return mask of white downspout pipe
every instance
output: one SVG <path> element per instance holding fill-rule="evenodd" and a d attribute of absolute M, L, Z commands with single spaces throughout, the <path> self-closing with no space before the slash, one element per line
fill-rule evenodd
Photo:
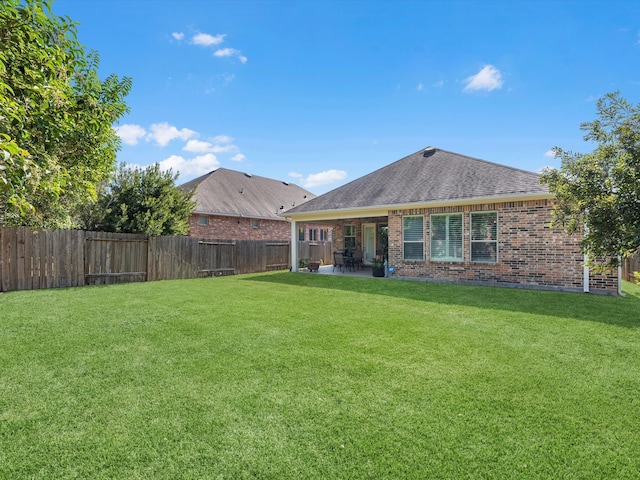
<path fill-rule="evenodd" d="M 589 280 L 589 276 L 588 257 L 587 253 L 585 251 L 583 259 L 583 293 L 589 293 L 590 291 Z M 584 226 L 584 233 L 585 237 L 588 233 L 589 229 L 585 221 Z"/>
<path fill-rule="evenodd" d="M 590 292 L 589 281 L 589 268 L 587 264 L 588 262 L 588 256 L 585 252 L 584 256 L 583 265 L 583 291 L 584 293 L 588 293 Z"/>
<path fill-rule="evenodd" d="M 297 222 L 292 219 L 291 224 L 291 272 L 298 272 L 298 250 L 297 245 L 298 247 L 297 238 Z"/>

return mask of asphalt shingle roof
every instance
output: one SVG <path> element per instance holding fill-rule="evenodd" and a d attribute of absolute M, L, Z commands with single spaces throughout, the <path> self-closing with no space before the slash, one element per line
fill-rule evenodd
<path fill-rule="evenodd" d="M 196 188 L 193 198 L 197 203 L 195 213 L 256 218 L 264 218 L 278 220 L 286 220 L 277 215 L 317 196 L 297 185 L 223 168 L 219 168 L 180 186 L 186 190 Z"/>
<path fill-rule="evenodd" d="M 435 148 L 428 147 L 324 194 L 304 204 L 291 209 L 288 213 L 301 213 L 343 209 L 414 204 L 466 199 L 534 194 L 548 194 L 548 189 L 540 184 L 538 174 Z"/>

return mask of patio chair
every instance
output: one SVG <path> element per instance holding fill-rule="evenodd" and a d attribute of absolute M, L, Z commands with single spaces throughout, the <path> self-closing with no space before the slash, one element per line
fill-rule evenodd
<path fill-rule="evenodd" d="M 343 270 L 344 264 L 344 259 L 343 255 L 339 253 L 335 253 L 334 256 L 334 262 L 333 269 L 334 273 L 336 268 L 337 268 L 341 271 Z"/>
<path fill-rule="evenodd" d="M 352 263 L 353 267 L 359 270 L 363 268 L 363 251 L 359 250 L 357 250 L 353 252 Z"/>

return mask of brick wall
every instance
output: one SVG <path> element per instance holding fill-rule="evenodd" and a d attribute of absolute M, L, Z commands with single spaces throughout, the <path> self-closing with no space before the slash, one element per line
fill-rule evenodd
<path fill-rule="evenodd" d="M 242 239 L 247 240 L 272 240 L 289 242 L 291 238 L 291 224 L 287 221 L 269 220 L 222 216 L 194 214 L 189 219 L 190 230 L 188 235 L 201 238 L 214 238 L 224 240 Z M 321 241 L 319 229 L 325 230 L 325 241 L 332 241 L 333 235 L 331 226 L 320 224 L 303 225 L 299 225 L 304 229 L 305 242 L 310 240 L 309 229 L 316 230 L 317 241 Z M 204 225 L 199 224 L 200 217 L 206 217 L 208 224 Z M 253 225 L 257 221 L 257 228 Z"/>
<path fill-rule="evenodd" d="M 255 219 L 240 217 L 234 217 L 194 214 L 189 218 L 190 230 L 189 236 L 204 238 L 212 238 L 228 240 L 240 239 L 247 240 L 274 240 L 288 242 L 291 240 L 291 224 L 287 221 Z M 199 222 L 200 217 L 207 217 L 208 225 L 201 225 Z M 257 221 L 257 227 L 253 225 Z"/>
<path fill-rule="evenodd" d="M 391 211 L 388 218 L 389 232 L 389 264 L 395 268 L 394 277 L 413 277 L 444 281 L 456 281 L 463 282 L 583 291 L 583 257 L 579 247 L 579 236 L 568 237 L 564 232 L 549 227 L 552 206 L 550 201 L 540 200 L 438 208 L 429 208 Z M 429 261 L 430 249 L 429 215 L 444 213 L 463 213 L 463 262 Z M 477 211 L 496 211 L 498 219 L 498 263 L 478 263 L 470 261 L 470 213 Z M 402 215 L 424 215 L 425 261 L 402 261 Z M 609 274 L 590 275 L 590 290 L 612 293 L 617 292 L 617 271 Z"/>

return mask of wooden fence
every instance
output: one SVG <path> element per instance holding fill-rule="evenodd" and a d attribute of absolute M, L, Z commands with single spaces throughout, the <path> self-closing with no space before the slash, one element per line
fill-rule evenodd
<path fill-rule="evenodd" d="M 288 269 L 290 265 L 290 246 L 289 242 L 241 240 L 230 241 L 179 236 L 150 237 L 143 235 L 67 230 L 34 230 L 24 227 L 0 227 L 0 291 L 24 290 L 145 281 L 195 278 L 220 275 L 239 274 Z"/>
<path fill-rule="evenodd" d="M 640 252 L 637 252 L 635 255 L 626 259 L 622 266 L 622 279 L 633 282 L 636 281 L 634 277 L 633 272 L 640 272 Z"/>

